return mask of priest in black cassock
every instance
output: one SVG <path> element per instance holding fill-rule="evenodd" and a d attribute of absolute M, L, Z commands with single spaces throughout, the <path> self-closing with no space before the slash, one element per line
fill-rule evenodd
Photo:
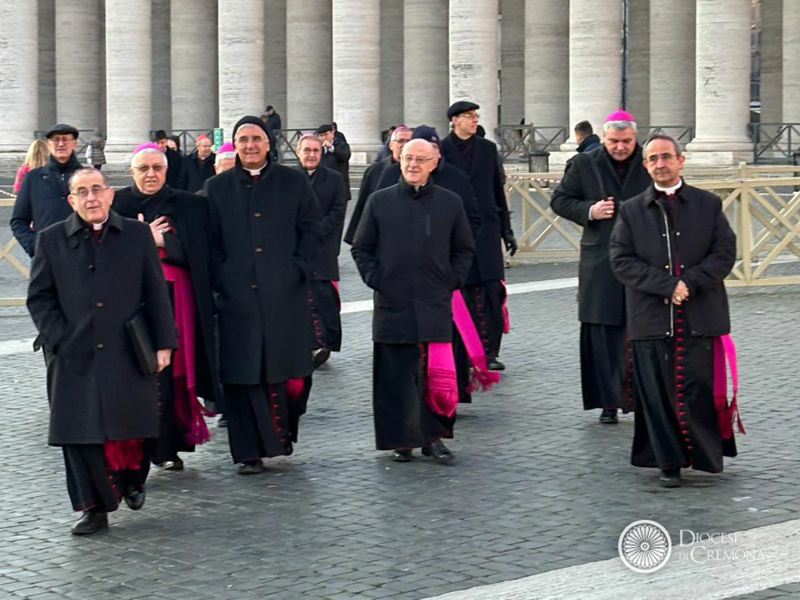
<path fill-rule="evenodd" d="M 353 243 L 352 253 L 364 282 L 375 291 L 375 307 L 373 319 L 374 360 L 373 373 L 373 404 L 377 449 L 393 450 L 393 459 L 402 462 L 412 460 L 412 448 L 422 447 L 423 454 L 432 455 L 436 461 L 446 463 L 454 458 L 441 439 L 452 437 L 458 393 L 452 346 L 451 296 L 463 283 L 472 260 L 474 243 L 461 197 L 433 184 L 429 175 L 436 165 L 430 143 L 423 140 L 413 140 L 404 146 L 401 158 L 402 179 L 395 185 L 373 193 L 368 200 Z"/>
<path fill-rule="evenodd" d="M 160 432 L 155 443 L 147 443 L 146 451 L 152 462 L 169 470 L 183 471 L 184 463 L 178 452 L 193 452 L 196 444 L 207 442 L 210 437 L 203 415 L 211 413 L 198 401 L 198 396 L 205 400 L 207 406 L 217 410 L 221 408 L 221 390 L 217 373 L 212 300 L 209 272 L 208 229 L 208 203 L 204 197 L 173 188 L 166 183 L 168 168 L 167 158 L 154 143 L 145 143 L 136 148 L 132 156 L 130 171 L 134 184 L 116 191 L 113 210 L 123 216 L 148 223 L 161 260 L 161 267 L 168 286 L 180 342 L 171 366 L 159 375 Z"/>
<path fill-rule="evenodd" d="M 143 452 L 143 441 L 158 434 L 157 378 L 142 371 L 125 325 L 138 312 L 150 330 L 159 372 L 168 366 L 177 341 L 170 305 L 155 246 L 147 226 L 109 211 L 115 194 L 102 173 L 90 167 L 77 170 L 70 179 L 68 201 L 75 211 L 70 217 L 38 232 L 26 304 L 39 332 L 35 347 L 46 349 L 48 398 L 50 406 L 49 444 L 62 447 L 66 470 L 68 491 L 74 509 L 84 514 L 71 530 L 74 535 L 88 535 L 108 527 L 107 512 L 115 511 L 121 498 L 133 511 L 142 508 L 145 500 L 145 481 L 150 466 Z"/>
<path fill-rule="evenodd" d="M 578 316 L 581 323 L 580 336 L 581 385 L 584 410 L 601 409 L 600 423 L 616 424 L 618 408 L 627 411 L 632 408 L 626 352 L 624 288 L 612 273 L 608 255 L 608 241 L 619 207 L 629 198 L 639 193 L 649 185 L 650 179 L 642 164 L 641 149 L 636 140 L 636 124 L 632 115 L 621 109 L 608 115 L 605 120 L 603 145 L 593 150 L 576 155 L 568 161 L 563 178 L 553 193 L 551 207 L 555 213 L 582 226 L 578 280 Z"/>
<path fill-rule="evenodd" d="M 479 117 L 477 104 L 467 101 L 457 101 L 448 108 L 447 115 L 452 127 L 451 133 L 441 141 L 440 148 L 442 155 L 448 163 L 461 169 L 469 178 L 474 189 L 481 219 L 481 227 L 476 241 L 475 257 L 463 290 L 465 299 L 483 341 L 490 369 L 502 371 L 506 367 L 498 358 L 503 333 L 506 328 L 504 309 L 506 294 L 504 282 L 504 261 L 501 243 L 513 255 L 517 249 L 503 186 L 505 178 L 495 144 L 477 135 Z"/>
<path fill-rule="evenodd" d="M 313 274 L 312 269 L 319 245 L 321 220 L 318 206 L 308 177 L 295 169 L 270 161 L 266 124 L 256 116 L 245 116 L 234 125 L 233 140 L 237 155 L 235 166 L 206 181 L 204 189 L 209 200 L 212 276 L 219 318 L 220 371 L 225 394 L 225 409 L 232 457 L 242 475 L 256 474 L 265 470 L 261 458 L 291 454 L 298 435 L 299 419 L 305 411 L 311 383 L 312 361 L 312 320 L 308 301 Z"/>
<path fill-rule="evenodd" d="M 319 251 L 313 265 L 312 298 L 313 356 L 315 369 L 327 361 L 332 351 L 338 352 L 341 348 L 341 337 L 340 300 L 338 290 L 339 271 L 338 258 L 340 250 L 347 199 L 347 190 L 341 174 L 320 164 L 322 152 L 321 141 L 314 135 L 307 134 L 301 137 L 297 145 L 297 153 L 300 163 L 300 168 L 309 178 L 320 209 L 321 217 L 321 242 Z"/>
<path fill-rule="evenodd" d="M 735 405 L 729 414 L 725 396 L 725 351 L 723 338 L 730 330 L 728 303 L 723 281 L 735 263 L 735 237 L 724 215 L 720 198 L 709 192 L 687 185 L 679 175 L 685 161 L 676 139 L 657 133 L 644 143 L 644 162 L 654 184 L 622 205 L 608 245 L 614 274 L 625 285 L 628 333 L 632 343 L 633 375 L 636 403 L 632 465 L 658 468 L 662 471 L 660 479 L 664 487 L 680 487 L 680 469 L 686 467 L 712 472 L 723 471 L 723 456 L 737 456 L 732 429 Z M 722 390 L 717 389 L 717 378 L 721 369 Z"/>

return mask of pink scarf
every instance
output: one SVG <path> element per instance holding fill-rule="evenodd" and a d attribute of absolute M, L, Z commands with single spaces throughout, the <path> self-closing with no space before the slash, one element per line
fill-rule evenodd
<path fill-rule="evenodd" d="M 455 414 L 458 401 L 458 389 L 454 356 L 451 342 L 427 342 L 427 379 L 425 389 L 425 402 L 432 412 L 449 417 Z"/>
<path fill-rule="evenodd" d="M 733 424 L 735 420 L 739 433 L 746 434 L 738 409 L 737 399 L 738 385 L 738 373 L 735 347 L 731 335 L 723 335 L 714 338 L 713 345 L 713 392 L 720 434 L 723 439 L 730 439 L 733 435 Z M 732 387 L 732 397 L 730 405 L 727 400 L 727 375 L 726 362 L 730 371 Z"/>
<path fill-rule="evenodd" d="M 452 317 L 461 338 L 466 348 L 471 363 L 473 367 L 472 376 L 466 392 L 485 391 L 490 389 L 492 385 L 500 380 L 500 374 L 489 370 L 483 345 L 460 290 L 456 290 L 452 292 L 451 303 Z"/>
<path fill-rule="evenodd" d="M 166 280 L 173 283 L 175 321 L 178 334 L 178 347 L 172 355 L 172 368 L 174 403 L 174 411 L 176 422 L 185 430 L 184 439 L 188 444 L 202 444 L 211 438 L 203 416 L 213 414 L 202 406 L 197 397 L 195 371 L 195 339 L 194 335 L 195 309 L 190 275 L 186 269 L 162 262 L 161 266 Z"/>

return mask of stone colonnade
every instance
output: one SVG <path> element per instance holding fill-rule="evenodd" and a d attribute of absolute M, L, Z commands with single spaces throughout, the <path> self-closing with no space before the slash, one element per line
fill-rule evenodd
<path fill-rule="evenodd" d="M 377 147 L 381 130 L 396 122 L 433 124 L 445 134 L 447 104 L 460 98 L 480 103 L 481 123 L 491 138 L 498 123 L 569 127 L 586 118 L 598 128 L 604 115 L 622 103 L 622 24 L 627 23 L 626 105 L 644 126 L 696 126 L 690 151 L 737 154 L 748 147 L 751 24 L 753 20 L 752 0 L 638 0 L 628 3 L 627 20 L 623 19 L 621 0 L 217 0 L 36 0 L 7 0 L 0 4 L 0 89 L 5 135 L 0 150 L 26 147 L 34 130 L 46 128 L 56 120 L 107 131 L 109 148 L 122 150 L 148 137 L 150 129 L 199 129 L 220 126 L 227 132 L 243 113 L 262 114 L 265 104 L 274 104 L 287 128 L 308 128 L 335 119 L 357 152 Z M 762 32 L 762 121 L 800 121 L 800 63 L 794 59 L 800 49 L 800 2 L 769 0 L 760 5 Z"/>

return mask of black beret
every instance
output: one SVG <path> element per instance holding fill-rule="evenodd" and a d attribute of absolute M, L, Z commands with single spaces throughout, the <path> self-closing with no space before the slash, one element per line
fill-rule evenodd
<path fill-rule="evenodd" d="M 317 128 L 315 132 L 317 134 L 325 133 L 331 131 L 334 129 L 332 124 L 328 123 L 329 124 L 323 124 L 318 127 Z"/>
<path fill-rule="evenodd" d="M 472 102 L 462 100 L 451 104 L 447 111 L 447 118 L 449 119 L 462 113 L 470 111 L 480 109 L 479 105 Z"/>
<path fill-rule="evenodd" d="M 427 125 L 419 125 L 414 130 L 410 139 L 422 139 L 435 144 L 439 145 L 440 142 L 438 134 L 435 128 Z"/>
<path fill-rule="evenodd" d="M 268 135 L 266 125 L 263 120 L 259 117 L 251 115 L 247 115 L 238 120 L 233 129 L 232 138 L 235 143 L 235 138 L 237 131 L 241 126 L 248 125 L 255 125 L 261 128 L 264 132 L 267 137 Z"/>
<path fill-rule="evenodd" d="M 79 136 L 79 131 L 73 126 L 67 124 L 59 123 L 50 128 L 47 132 L 45 137 L 48 139 L 53 135 L 58 134 L 71 134 L 76 140 Z"/>

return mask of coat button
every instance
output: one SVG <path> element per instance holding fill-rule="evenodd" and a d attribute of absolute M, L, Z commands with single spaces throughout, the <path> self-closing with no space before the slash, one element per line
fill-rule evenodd
<path fill-rule="evenodd" d="M 262 253 L 263 251 L 264 250 L 260 247 L 256 247 L 255 250 L 256 253 Z"/>
<path fill-rule="evenodd" d="M 255 212 L 253 216 L 256 218 L 259 218 L 263 215 L 259 212 Z"/>
<path fill-rule="evenodd" d="M 680 236 L 680 232 L 678 231 L 676 231 L 675 234 L 676 236 Z"/>
<path fill-rule="evenodd" d="M 104 348 L 104 344 L 102 343 L 97 343 L 96 346 L 97 349 L 102 349 Z"/>
<path fill-rule="evenodd" d="M 101 301 L 99 301 L 95 303 L 97 308 L 102 308 L 104 305 L 105 304 Z"/>
<path fill-rule="evenodd" d="M 664 269 L 665 267 L 665 269 L 669 269 L 669 265 L 665 265 Z"/>
<path fill-rule="evenodd" d="M 250 288 L 254 290 L 258 289 L 258 285 L 256 284 L 251 284 Z"/>

